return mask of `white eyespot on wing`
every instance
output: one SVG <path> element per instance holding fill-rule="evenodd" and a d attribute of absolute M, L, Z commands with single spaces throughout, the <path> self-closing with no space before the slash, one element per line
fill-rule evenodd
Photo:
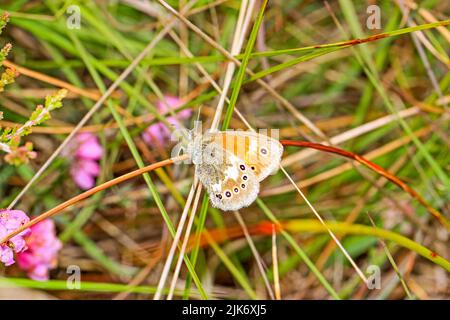
<path fill-rule="evenodd" d="M 224 175 L 225 173 L 225 180 L 231 179 L 234 180 L 238 180 L 239 174 L 240 176 L 239 164 L 243 162 L 239 158 L 232 154 L 228 152 L 227 151 L 227 155 L 229 155 L 227 163 L 228 165 L 225 170 Z"/>
<path fill-rule="evenodd" d="M 225 173 L 225 177 L 226 179 L 230 179 L 237 180 L 239 176 L 239 171 L 237 167 L 235 166 L 230 166 L 226 169 Z"/>
<path fill-rule="evenodd" d="M 241 161 L 238 157 L 233 154 L 229 152 L 228 153 L 228 162 L 233 164 L 235 163 L 239 163 L 237 162 Z"/>
<path fill-rule="evenodd" d="M 211 185 L 211 189 L 212 191 L 218 193 L 216 192 L 220 192 L 222 191 L 222 187 L 220 183 L 216 183 Z"/>

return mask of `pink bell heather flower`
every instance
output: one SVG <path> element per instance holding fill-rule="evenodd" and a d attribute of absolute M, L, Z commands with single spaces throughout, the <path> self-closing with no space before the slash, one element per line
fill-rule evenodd
<path fill-rule="evenodd" d="M 0 260 L 5 266 L 9 266 L 14 264 L 14 253 L 20 253 L 27 249 L 27 245 L 24 237 L 30 233 L 30 229 L 28 228 L 9 240 L 7 244 L 0 244 Z M 14 231 L 21 226 L 29 222 L 29 218 L 23 211 L 19 210 L 0 210 L 0 238 L 2 238 Z"/>
<path fill-rule="evenodd" d="M 98 161 L 103 156 L 103 149 L 99 142 L 98 138 L 93 133 L 80 133 L 75 137 L 75 141 L 71 144 L 70 149 L 66 154 L 66 156 L 72 156 L 72 166 L 70 172 L 73 180 L 81 189 L 86 190 L 95 186 L 96 177 L 100 174 L 100 168 Z"/>
<path fill-rule="evenodd" d="M 31 227 L 31 234 L 25 238 L 28 249 L 25 251 L 18 254 L 17 259 L 18 264 L 21 269 L 27 272 L 28 276 L 32 279 L 40 281 L 48 280 L 49 276 L 49 269 L 55 268 L 57 264 L 57 259 L 58 251 L 61 249 L 62 245 L 60 241 L 56 236 L 55 231 L 55 226 L 53 220 L 45 220 L 36 224 Z"/>
<path fill-rule="evenodd" d="M 160 145 L 162 145 L 168 141 L 170 137 L 170 129 L 163 123 L 159 122 L 149 126 L 149 127 L 144 130 L 142 137 L 147 144 L 151 145 L 157 143 Z M 183 101 L 177 97 L 169 96 L 165 96 L 164 102 L 158 101 L 156 106 L 158 111 L 162 114 L 167 112 L 170 109 L 175 109 L 183 105 Z M 185 109 L 177 113 L 175 117 L 171 116 L 167 118 L 167 121 L 174 126 L 178 128 L 177 121 L 182 121 L 188 119 L 192 113 L 192 109 Z"/>

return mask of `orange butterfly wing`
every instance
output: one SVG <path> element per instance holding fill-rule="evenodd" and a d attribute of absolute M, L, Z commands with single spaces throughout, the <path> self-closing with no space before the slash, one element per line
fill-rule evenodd
<path fill-rule="evenodd" d="M 243 131 L 229 131 L 227 132 L 218 132 L 212 134 L 213 142 L 221 146 L 227 151 L 233 154 L 238 158 L 243 160 L 244 164 L 251 169 L 259 181 L 261 181 L 278 169 L 283 151 L 283 147 L 279 142 L 279 141 L 266 135 L 253 132 Z"/>

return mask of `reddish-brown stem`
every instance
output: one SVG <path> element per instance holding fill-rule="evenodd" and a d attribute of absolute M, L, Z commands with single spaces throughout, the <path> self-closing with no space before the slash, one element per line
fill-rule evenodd
<path fill-rule="evenodd" d="M 143 174 L 164 166 L 172 164 L 176 162 L 182 161 L 187 159 L 188 155 L 185 154 L 180 156 L 164 160 L 147 166 L 128 173 L 106 182 L 84 192 L 62 203 L 42 214 L 36 217 L 13 232 L 9 234 L 0 240 L 0 244 L 5 243 L 11 238 L 37 223 L 53 216 L 60 212 L 64 209 L 82 200 L 91 196 L 96 193 L 118 184 Z"/>
<path fill-rule="evenodd" d="M 400 179 L 394 175 L 390 173 L 381 167 L 363 157 L 348 151 L 334 147 L 305 141 L 301 141 L 281 140 L 281 144 L 285 146 L 305 147 L 336 154 L 352 159 L 360 163 L 381 175 L 401 188 L 408 193 L 414 198 L 420 202 L 440 223 L 450 231 L 450 224 L 441 213 L 432 207 L 422 196 Z"/>
<path fill-rule="evenodd" d="M 280 142 L 285 146 L 305 147 L 340 155 L 354 160 L 364 165 L 397 185 L 426 207 L 429 212 L 443 225 L 450 231 L 450 223 L 442 216 L 440 212 L 433 208 L 423 197 L 401 180 L 381 167 L 363 157 L 348 151 L 334 147 L 305 141 L 301 141 L 281 140 Z M 37 223 L 53 216 L 60 212 L 66 208 L 101 191 L 142 174 L 173 163 L 188 159 L 188 155 L 182 155 L 177 157 L 161 161 L 128 173 L 90 189 L 64 202 L 44 213 L 36 217 L 13 232 L 9 234 L 0 240 L 0 244 L 6 243 L 11 238 Z"/>

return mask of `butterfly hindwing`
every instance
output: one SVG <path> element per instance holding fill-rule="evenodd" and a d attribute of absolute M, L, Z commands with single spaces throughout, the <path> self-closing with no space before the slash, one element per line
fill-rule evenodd
<path fill-rule="evenodd" d="M 250 205 L 256 198 L 259 191 L 259 183 L 254 173 L 245 166 L 244 161 L 231 153 L 223 149 L 221 146 L 214 143 L 210 143 L 205 145 L 202 152 L 203 156 L 202 162 L 196 165 L 196 174 L 199 179 L 206 188 L 213 206 L 225 211 L 236 210 Z"/>

